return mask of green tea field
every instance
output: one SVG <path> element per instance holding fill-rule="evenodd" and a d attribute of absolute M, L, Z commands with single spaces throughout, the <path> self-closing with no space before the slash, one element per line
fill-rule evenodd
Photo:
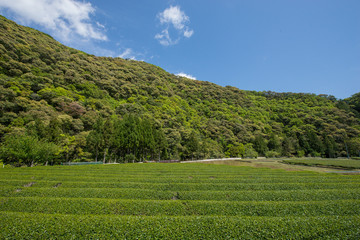
<path fill-rule="evenodd" d="M 153 163 L 149 164 L 132 164 L 19 168 L 8 168 L 0 169 L 0 239 L 360 239 L 360 175 L 345 175 L 249 167 L 195 163 L 187 164 L 166 164 Z"/>
<path fill-rule="evenodd" d="M 330 167 L 346 169 L 360 169 L 360 160 L 342 159 L 324 159 L 320 158 L 318 159 L 314 158 L 316 159 L 296 159 L 284 160 L 283 162 L 285 163 L 297 165 L 313 166 Z"/>

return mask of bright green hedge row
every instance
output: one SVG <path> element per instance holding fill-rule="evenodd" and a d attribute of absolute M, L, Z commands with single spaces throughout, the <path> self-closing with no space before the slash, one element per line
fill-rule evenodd
<path fill-rule="evenodd" d="M 0 239 L 163 239 L 324 239 L 358 239 L 360 224 L 360 177 L 356 176 L 305 172 L 288 172 L 281 170 L 261 169 L 200 164 L 131 164 L 127 165 L 37 167 L 33 168 L 0 169 Z"/>
<path fill-rule="evenodd" d="M 42 213 L 56 214 L 54 213 L 69 214 L 98 214 L 145 216 L 161 215 L 172 216 L 205 215 L 242 216 L 277 216 L 281 217 L 292 216 L 349 215 L 360 215 L 360 200 L 302 201 L 283 201 L 279 202 L 267 201 L 195 201 L 169 200 L 135 200 L 95 199 L 73 198 L 50 198 L 34 197 L 22 198 L 19 197 L 15 198 L 0 198 L 0 211 Z"/>
<path fill-rule="evenodd" d="M 342 168 L 349 169 L 359 169 L 360 167 L 360 161 L 358 160 L 344 159 L 335 160 L 337 159 L 296 159 L 292 160 L 284 160 L 285 163 L 309 166 L 325 166 Z"/>
<path fill-rule="evenodd" d="M 140 164 L 101 165 L 69 166 L 52 166 L 51 168 L 44 166 L 38 166 L 35 168 L 18 168 L 2 169 L 1 173 L 10 175 L 17 174 L 30 176 L 35 175 L 49 176 L 56 175 L 70 176 L 71 175 L 80 177 L 85 176 L 102 177 L 106 176 L 121 177 L 144 177 L 148 178 L 157 177 L 176 177 L 193 176 L 197 178 L 207 178 L 210 176 L 215 176 L 227 178 L 238 177 L 269 177 L 278 175 L 285 176 L 321 176 L 324 174 L 318 174 L 313 172 L 303 171 L 293 172 L 295 171 L 287 171 L 279 169 L 258 168 L 244 167 L 237 167 L 225 165 L 216 165 L 199 163 L 171 164 L 157 164 L 153 163 L 149 164 Z M 83 174 L 78 175 L 79 171 Z"/>
<path fill-rule="evenodd" d="M 334 200 L 360 200 L 360 189 L 346 189 L 292 190 L 247 191 L 182 191 L 178 192 L 170 191 L 164 191 L 137 189 L 95 188 L 43 188 L 31 187 L 27 188 L 5 187 L 0 187 L 0 197 L 54 197 L 77 198 L 97 198 L 120 199 L 167 200 L 171 200 L 175 196 L 181 200 L 204 200 L 227 201 L 311 201 Z"/>
<path fill-rule="evenodd" d="M 1 184 L 5 184 L 9 181 L 44 181 L 67 182 L 83 182 L 112 183 L 143 183 L 145 178 L 147 183 L 153 184 L 155 183 L 159 184 L 170 183 L 211 184 L 245 184 L 268 183 L 321 183 L 360 182 L 359 177 L 348 175 L 324 175 L 302 176 L 291 175 L 283 176 L 282 174 L 272 175 L 265 175 L 256 177 L 252 176 L 236 176 L 230 175 L 225 177 L 211 176 L 200 178 L 197 176 L 186 176 L 186 175 L 178 177 L 172 176 L 153 177 L 135 176 L 110 176 L 106 175 L 92 176 L 84 176 L 82 173 L 80 177 L 78 174 L 65 175 L 56 173 L 52 173 L 51 175 L 37 174 L 28 175 L 12 174 L 2 174 L 0 177 Z"/>
<path fill-rule="evenodd" d="M 360 182 L 353 181 L 355 182 L 345 182 L 339 183 L 335 182 L 307 183 L 246 183 L 248 184 L 240 183 L 170 183 L 158 183 L 136 182 L 135 183 L 129 182 L 61 182 L 61 188 L 113 188 L 136 189 L 149 189 L 161 191 L 236 191 L 251 190 L 255 191 L 266 190 L 294 190 L 317 189 L 360 189 Z M 49 181 L 43 180 L 39 181 L 33 180 L 29 181 L 19 180 L 10 180 L 8 181 L 4 180 L 0 181 L 0 185 L 7 186 L 14 186 L 20 188 L 27 184 L 33 183 L 32 186 L 41 187 L 52 187 L 60 183 L 56 181 Z"/>
<path fill-rule="evenodd" d="M 170 217 L 166 216 L 104 216 L 84 215 L 38 214 L 2 212 L 0 219 L 2 226 L 0 233 L 0 239 L 241 239 L 360 239 L 360 216 L 329 216 L 307 217 L 253 217 L 191 216 Z"/>

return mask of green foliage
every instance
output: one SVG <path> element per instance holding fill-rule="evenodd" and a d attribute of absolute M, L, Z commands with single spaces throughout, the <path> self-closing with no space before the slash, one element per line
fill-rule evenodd
<path fill-rule="evenodd" d="M 158 238 L 171 239 L 251 239 L 255 238 L 266 239 L 324 239 L 356 239 L 359 234 L 360 224 L 360 175 L 346 175 L 328 174 L 303 171 L 295 172 L 265 168 L 238 167 L 222 165 L 198 164 L 171 164 L 147 163 L 145 164 L 123 164 L 76 166 L 61 166 L 25 168 L 0 168 L 0 220 L 3 224 L 0 238 L 57 239 L 85 238 L 148 239 Z"/>
<path fill-rule="evenodd" d="M 148 118 L 144 117 L 142 118 L 136 115 L 125 115 L 122 119 L 116 116 L 114 116 L 105 120 L 102 118 L 98 118 L 93 127 L 93 130 L 87 135 L 87 144 L 95 157 L 95 161 L 98 161 L 99 154 L 102 153 L 103 157 L 103 162 L 105 163 L 108 156 L 115 161 L 126 162 L 131 162 L 143 160 L 156 159 L 160 160 L 163 152 L 166 150 L 167 143 L 163 132 L 161 128 L 156 128 L 155 124 Z"/>
<path fill-rule="evenodd" d="M 241 144 L 234 144 L 236 145 L 230 144 L 228 145 L 227 148 L 228 149 L 225 154 L 226 154 L 227 157 L 242 157 L 244 155 L 245 151 L 244 145 L 240 143 Z"/>
<path fill-rule="evenodd" d="M 257 158 L 258 156 L 258 154 L 253 147 L 253 144 L 251 143 L 249 143 L 245 145 L 244 148 L 244 152 L 243 157 L 248 158 Z"/>
<path fill-rule="evenodd" d="M 273 151 L 270 151 L 266 152 L 265 156 L 268 158 L 276 158 L 281 156 L 279 152 Z"/>
<path fill-rule="evenodd" d="M 263 136 L 259 135 L 256 135 L 254 142 L 254 148 L 260 155 L 264 156 L 265 154 L 268 150 L 267 144 Z"/>
<path fill-rule="evenodd" d="M 33 29 L 20 26 L 1 16 L 0 48 L 0 142 L 5 142 L 4 135 L 25 132 L 30 136 L 36 136 L 39 140 L 53 143 L 62 148 L 59 156 L 69 161 L 88 160 L 89 155 L 99 161 L 124 161 L 126 155 L 131 154 L 135 156 L 135 161 L 166 159 L 183 159 L 214 158 L 228 156 L 254 157 L 258 155 L 263 156 L 306 156 L 319 156 L 334 157 L 347 155 L 346 145 L 351 156 L 359 156 L 360 117 L 359 110 L 359 93 L 345 100 L 337 100 L 333 96 L 298 93 L 282 93 L 245 91 L 229 86 L 223 87 L 207 82 L 192 80 L 173 75 L 156 66 L 143 62 L 116 58 L 96 57 L 62 45 L 49 36 Z M 102 128 L 96 122 L 100 117 L 102 122 Z M 131 121 L 129 115 L 136 116 Z"/>
<path fill-rule="evenodd" d="M 360 113 L 360 93 L 357 93 L 353 95 L 349 98 L 345 99 L 345 100 L 349 105 L 352 109 L 354 109 L 359 115 Z"/>
<path fill-rule="evenodd" d="M 342 239 L 346 238 L 351 239 L 356 239 L 359 234 L 359 216 L 344 216 L 340 217 L 336 216 L 302 217 L 248 217 L 240 218 L 236 217 L 206 216 L 165 217 L 155 216 L 146 217 L 128 216 L 96 216 L 53 214 L 54 215 L 42 214 L 36 214 L 5 212 L 0 219 L 3 222 L 7 223 L 4 227 L 1 233 L 2 238 L 17 238 L 40 239 L 43 237 L 59 237 L 67 239 L 98 239 L 102 238 L 111 239 L 147 239 L 151 238 L 170 239 L 215 239 L 224 238 L 235 239 L 240 236 L 244 239 L 251 239 L 255 237 L 258 239 L 279 239 L 283 238 L 292 239 L 312 239 L 316 238 L 321 239 Z"/>
<path fill-rule="evenodd" d="M 4 142 L 1 144 L 0 151 L 0 159 L 2 159 L 5 164 L 14 163 L 18 165 L 24 164 L 28 166 L 32 166 L 35 164 L 43 164 L 47 162 L 53 163 L 56 157 L 59 150 L 58 146 L 52 143 L 40 140 L 36 137 L 24 135 L 8 135 L 4 138 Z"/>
<path fill-rule="evenodd" d="M 268 143 L 268 146 L 269 150 L 276 151 L 278 151 L 278 153 L 281 149 L 281 143 L 280 138 L 276 135 L 272 133 L 270 136 Z"/>
<path fill-rule="evenodd" d="M 325 166 L 334 167 L 348 169 L 359 169 L 360 167 L 360 161 L 356 160 L 346 159 L 295 159 L 293 160 L 284 160 L 285 163 L 302 165 L 309 166 L 316 166 L 327 167 Z"/>

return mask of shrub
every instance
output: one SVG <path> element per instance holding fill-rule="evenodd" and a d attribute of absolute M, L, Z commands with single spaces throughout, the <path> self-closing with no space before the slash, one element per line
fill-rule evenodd
<path fill-rule="evenodd" d="M 127 154 L 124 159 L 126 163 L 130 162 L 134 162 L 136 159 L 135 155 L 133 154 Z"/>
<path fill-rule="evenodd" d="M 298 152 L 297 150 L 297 156 L 300 157 L 304 157 L 305 156 L 305 152 L 303 150 L 299 150 Z"/>
<path fill-rule="evenodd" d="M 275 151 L 269 151 L 265 153 L 265 156 L 268 158 L 275 158 L 280 157 L 280 153 Z"/>

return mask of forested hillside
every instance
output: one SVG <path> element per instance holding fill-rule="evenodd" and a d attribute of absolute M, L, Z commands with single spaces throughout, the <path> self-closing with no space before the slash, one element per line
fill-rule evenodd
<path fill-rule="evenodd" d="M 360 117 L 359 93 L 345 100 L 338 100 L 331 96 L 300 93 L 285 93 L 245 91 L 232 87 L 222 87 L 208 82 L 193 80 L 173 75 L 156 66 L 144 62 L 117 58 L 97 57 L 62 45 L 49 36 L 33 29 L 21 26 L 0 16 L 0 158 L 3 162 L 18 165 L 27 164 L 56 163 L 66 161 L 136 161 L 166 159 L 187 159 L 220 157 L 293 156 L 318 156 L 331 157 L 346 156 L 347 148 L 351 156 L 358 156 L 360 149 Z"/>

